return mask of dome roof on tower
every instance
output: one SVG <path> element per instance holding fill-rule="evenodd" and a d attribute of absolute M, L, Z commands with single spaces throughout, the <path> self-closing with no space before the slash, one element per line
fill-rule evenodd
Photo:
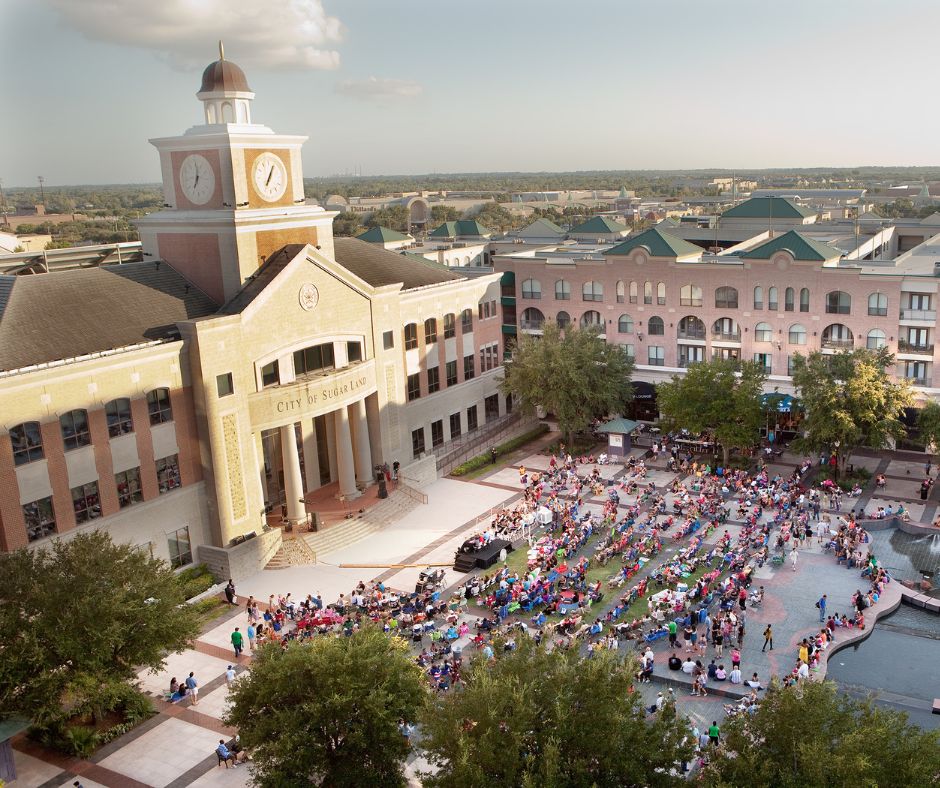
<path fill-rule="evenodd" d="M 207 66 L 203 73 L 200 93 L 221 92 L 251 92 L 246 76 L 240 67 L 231 61 L 221 58 Z"/>

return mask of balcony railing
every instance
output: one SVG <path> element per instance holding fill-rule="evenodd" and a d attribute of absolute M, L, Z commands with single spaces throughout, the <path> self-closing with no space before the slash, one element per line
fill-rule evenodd
<path fill-rule="evenodd" d="M 900 309 L 900 319 L 907 320 L 936 320 L 937 314 L 936 310 L 903 309 Z"/>
<path fill-rule="evenodd" d="M 521 295 L 522 299 L 533 300 L 541 300 L 541 292 L 529 291 L 523 290 Z"/>
<path fill-rule="evenodd" d="M 928 344 L 912 343 L 906 340 L 900 339 L 898 341 L 898 351 L 901 352 L 908 353 L 933 354 L 934 348 L 934 344 Z"/>
<path fill-rule="evenodd" d="M 825 349 L 851 349 L 854 345 L 854 339 L 829 338 L 824 336 L 821 341 L 821 347 Z"/>
<path fill-rule="evenodd" d="M 906 380 L 908 380 L 912 385 L 916 386 L 925 387 L 929 385 L 928 379 L 923 377 L 907 377 Z"/>
<path fill-rule="evenodd" d="M 712 340 L 740 342 L 741 338 L 740 332 L 732 332 L 712 331 Z"/>
<path fill-rule="evenodd" d="M 704 328 L 698 329 L 687 329 L 679 328 L 676 336 L 680 339 L 688 339 L 705 340 L 706 336 L 706 332 Z"/>
<path fill-rule="evenodd" d="M 544 325 L 544 321 L 530 320 L 521 320 L 520 323 L 522 330 L 543 330 Z"/>

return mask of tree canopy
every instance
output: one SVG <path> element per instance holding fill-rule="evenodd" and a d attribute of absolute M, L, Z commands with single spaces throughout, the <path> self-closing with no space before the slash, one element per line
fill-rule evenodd
<path fill-rule="evenodd" d="M 523 334 L 516 345 L 502 385 L 504 391 L 513 395 L 528 410 L 540 405 L 557 417 L 561 431 L 566 433 L 570 443 L 572 433 L 586 428 L 594 418 L 602 418 L 619 411 L 632 395 L 630 384 L 633 364 L 620 347 L 600 341 L 596 329 L 578 329 L 573 326 L 566 327 L 563 333 L 554 321 L 545 321 L 542 336 Z"/>
<path fill-rule="evenodd" d="M 723 745 L 712 758 L 704 773 L 705 784 L 719 786 L 772 785 L 784 788 L 810 786 L 915 786 L 936 785 L 940 768 L 940 730 L 926 731 L 908 722 L 906 714 L 876 706 L 869 701 L 856 701 L 841 693 L 833 682 L 807 682 L 796 687 L 769 691 L 754 715 L 742 715 L 726 720 L 722 728 Z"/>
<path fill-rule="evenodd" d="M 713 360 L 690 365 L 684 376 L 674 376 L 672 381 L 659 384 L 657 388 L 657 402 L 665 423 L 671 429 L 686 429 L 693 433 L 709 432 L 722 447 L 724 464 L 728 462 L 731 448 L 746 448 L 758 443 L 763 416 L 761 397 L 766 376 L 762 366 L 754 362 L 739 362 L 732 360 Z"/>
<path fill-rule="evenodd" d="M 115 544 L 107 533 L 96 531 L 67 540 L 54 540 L 49 548 L 32 551 L 24 549 L 0 556 L 0 700 L 3 714 L 19 713 L 41 724 L 60 715 L 64 706 L 78 706 L 99 685 L 132 679 L 141 666 L 160 668 L 166 653 L 181 650 L 198 632 L 198 613 L 184 600 L 181 586 L 169 565 L 128 544 Z"/>
<path fill-rule="evenodd" d="M 669 704 L 650 722 L 646 721 L 641 696 L 632 688 L 637 667 L 632 659 L 623 659 L 617 652 L 599 651 L 591 658 L 581 657 L 577 650 L 548 650 L 523 637 L 515 651 L 502 652 L 493 664 L 477 658 L 469 667 L 463 690 L 435 698 L 423 718 L 422 743 L 430 763 L 439 771 L 422 779 L 429 788 L 468 788 L 485 785 L 522 786 L 664 786 L 684 784 L 676 773 L 676 765 L 690 756 L 687 725 L 676 717 L 674 705 Z"/>
<path fill-rule="evenodd" d="M 399 718 L 414 722 L 428 692 L 421 670 L 412 660 L 405 643 L 371 626 L 344 637 L 324 637 L 290 643 L 285 649 L 275 645 L 264 646 L 255 653 L 251 671 L 234 683 L 230 692 L 230 709 L 225 722 L 238 728 L 242 745 L 253 751 L 253 776 L 257 785 L 284 788 L 317 784 L 335 788 L 345 786 L 391 786 L 403 784 L 402 765 L 409 748 L 398 728 Z"/>
<path fill-rule="evenodd" d="M 935 451 L 940 444 L 940 404 L 932 399 L 924 404 L 917 417 L 917 427 L 919 436 L 922 441 L 930 450 L 931 445 Z"/>
<path fill-rule="evenodd" d="M 910 385 L 907 381 L 893 379 L 888 370 L 895 358 L 885 347 L 876 351 L 861 348 L 826 356 L 818 351 L 794 357 L 793 382 L 805 411 L 805 417 L 801 426 L 804 433 L 793 442 L 796 448 L 807 453 L 835 453 L 840 470 L 854 450 L 863 446 L 875 449 L 887 448 L 891 441 L 904 436 L 905 430 L 899 418 L 904 408 L 913 402 Z"/>

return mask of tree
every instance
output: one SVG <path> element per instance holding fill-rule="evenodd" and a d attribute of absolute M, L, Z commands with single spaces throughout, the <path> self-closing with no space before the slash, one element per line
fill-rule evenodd
<path fill-rule="evenodd" d="M 600 341 L 596 329 L 578 329 L 568 325 L 563 334 L 555 322 L 549 320 L 543 324 L 543 336 L 523 334 L 515 347 L 511 361 L 506 367 L 506 376 L 502 383 L 503 390 L 519 400 L 523 408 L 530 409 L 541 406 L 555 415 L 570 444 L 573 432 L 587 428 L 593 418 L 604 417 L 619 411 L 633 394 L 629 383 L 634 364 L 620 347 Z"/>
<path fill-rule="evenodd" d="M 463 690 L 437 697 L 422 718 L 423 745 L 429 762 L 439 770 L 434 775 L 422 775 L 423 784 L 432 788 L 466 788 L 485 785 L 526 786 L 664 786 L 684 784 L 675 767 L 690 756 L 686 725 L 676 718 L 674 705 L 669 703 L 651 723 L 646 721 L 641 696 L 633 688 L 637 666 L 632 659 L 622 659 L 616 652 L 599 651 L 591 658 L 581 657 L 577 649 L 549 651 L 524 637 L 514 651 L 502 652 L 492 665 L 478 658 L 469 666 Z"/>
<path fill-rule="evenodd" d="M 528 223 L 528 219 L 520 214 L 516 214 L 495 202 L 485 202 L 474 217 L 482 226 L 499 231 L 505 231 Z"/>
<path fill-rule="evenodd" d="M 404 233 L 408 233 L 410 228 L 410 213 L 408 208 L 404 205 L 398 204 L 379 209 L 375 211 L 367 218 L 365 223 L 369 227 L 383 226 Z"/>
<path fill-rule="evenodd" d="M 912 403 L 912 396 L 909 382 L 893 380 L 888 371 L 895 358 L 885 347 L 876 351 L 860 348 L 827 356 L 816 350 L 805 357 L 799 354 L 794 357 L 793 382 L 805 411 L 805 417 L 801 426 L 804 433 L 793 442 L 796 449 L 808 453 L 834 453 L 837 459 L 837 470 L 843 469 L 852 452 L 862 446 L 877 449 L 887 448 L 891 441 L 904 436 L 905 430 L 899 418 L 904 408 Z"/>
<path fill-rule="evenodd" d="M 402 766 L 409 749 L 397 726 L 400 717 L 413 722 L 426 699 L 427 686 L 419 667 L 412 661 L 406 643 L 370 626 L 347 637 L 319 637 L 308 641 L 292 643 L 285 649 L 269 644 L 256 652 L 250 673 L 233 685 L 226 723 L 238 728 L 243 746 L 253 751 L 255 783 L 261 786 L 359 786 L 363 785 L 392 786 L 403 784 Z"/>
<path fill-rule="evenodd" d="M 926 402 L 918 414 L 917 421 L 917 428 L 919 436 L 928 449 L 932 447 L 935 452 L 937 446 L 940 446 L 940 403 L 931 400 Z"/>
<path fill-rule="evenodd" d="M 333 231 L 335 236 L 353 236 L 358 234 L 362 229 L 361 216 L 353 212 L 343 212 L 334 218 L 333 223 Z"/>
<path fill-rule="evenodd" d="M 936 785 L 940 767 L 940 730 L 926 731 L 908 722 L 906 714 L 876 706 L 870 701 L 856 701 L 841 693 L 833 682 L 806 682 L 799 687 L 770 690 L 754 715 L 741 715 L 728 720 L 722 727 L 723 744 L 704 771 L 705 784 L 716 786 L 757 785 L 791 786 L 896 785 Z"/>
<path fill-rule="evenodd" d="M 461 211 L 452 206 L 438 204 L 431 206 L 431 225 L 437 226 L 445 222 L 457 220 L 461 218 Z"/>
<path fill-rule="evenodd" d="M 5 714 L 20 713 L 40 724 L 60 717 L 64 708 L 81 706 L 100 686 L 132 680 L 140 667 L 161 668 L 166 653 L 182 650 L 198 632 L 198 613 L 186 603 L 176 576 L 166 563 L 129 544 L 115 544 L 107 533 L 96 531 L 67 540 L 54 540 L 49 548 L 32 551 L 24 549 L 0 556 L 0 697 L 0 707 Z"/>
<path fill-rule="evenodd" d="M 693 433 L 709 432 L 722 447 L 723 464 L 727 465 L 731 449 L 752 447 L 758 441 L 764 413 L 761 401 L 763 386 L 766 375 L 762 366 L 755 362 L 739 362 L 732 360 L 714 360 L 690 365 L 684 376 L 674 376 L 670 382 L 662 383 L 657 387 L 657 402 L 666 424 L 671 429 L 684 428 Z"/>

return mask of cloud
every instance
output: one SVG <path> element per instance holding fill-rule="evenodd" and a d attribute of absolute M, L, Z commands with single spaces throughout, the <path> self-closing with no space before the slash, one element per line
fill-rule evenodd
<path fill-rule="evenodd" d="M 422 84 L 412 81 L 371 76 L 367 79 L 359 80 L 346 80 L 338 83 L 335 88 L 336 93 L 361 100 L 379 100 L 389 98 L 414 98 L 423 92 Z"/>
<path fill-rule="evenodd" d="M 45 0 L 61 14 L 64 23 L 90 39 L 151 50 L 175 68 L 188 71 L 201 68 L 217 58 L 216 41 L 223 39 L 227 57 L 241 65 L 280 70 L 338 69 L 341 55 L 331 46 L 342 41 L 345 30 L 339 19 L 328 15 L 321 0 L 80 0 Z"/>

